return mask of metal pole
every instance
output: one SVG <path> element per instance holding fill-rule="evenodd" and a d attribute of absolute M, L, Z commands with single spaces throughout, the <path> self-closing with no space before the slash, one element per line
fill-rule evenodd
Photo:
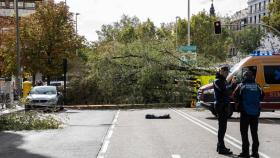
<path fill-rule="evenodd" d="M 76 35 L 78 35 L 78 20 L 77 16 L 81 14 L 79 13 L 74 14 L 76 15 Z M 78 56 L 78 50 L 76 48 L 76 56 Z"/>
<path fill-rule="evenodd" d="M 190 44 L 190 30 L 191 32 L 190 27 L 190 0 L 188 0 L 188 44 L 190 47 L 191 42 Z"/>
<path fill-rule="evenodd" d="M 78 20 L 77 16 L 81 14 L 80 13 L 76 13 L 76 34 L 78 34 Z"/>
<path fill-rule="evenodd" d="M 17 59 L 16 57 L 17 69 L 16 82 L 18 95 L 18 99 L 20 99 L 21 95 L 21 80 L 20 82 L 21 74 L 21 70 L 20 55 L 19 36 L 19 21 L 18 4 L 18 0 L 14 0 L 14 6 L 16 7 L 14 7 L 16 15 L 16 53 Z"/>
<path fill-rule="evenodd" d="M 180 17 L 176 16 L 176 50 L 178 46 L 178 18 Z"/>

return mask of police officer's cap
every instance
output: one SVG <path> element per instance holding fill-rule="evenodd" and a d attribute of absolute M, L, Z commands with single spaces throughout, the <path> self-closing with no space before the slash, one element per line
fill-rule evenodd
<path fill-rule="evenodd" d="M 227 66 L 222 66 L 221 65 L 220 70 L 226 71 L 229 71 L 229 67 Z"/>

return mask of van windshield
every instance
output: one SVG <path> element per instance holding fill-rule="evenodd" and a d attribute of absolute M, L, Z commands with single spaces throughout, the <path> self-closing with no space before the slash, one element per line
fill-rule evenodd
<path fill-rule="evenodd" d="M 230 69 L 230 73 L 229 76 L 231 76 L 237 71 L 239 70 L 237 69 L 241 69 L 240 68 L 245 61 L 247 61 L 247 58 L 244 59 L 240 61 L 240 62 L 236 64 Z"/>

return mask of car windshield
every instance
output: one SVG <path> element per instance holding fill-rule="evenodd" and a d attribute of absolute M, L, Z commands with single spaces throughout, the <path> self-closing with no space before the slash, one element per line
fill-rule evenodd
<path fill-rule="evenodd" d="M 57 92 L 55 87 L 35 87 L 31 90 L 30 94 L 56 94 Z"/>

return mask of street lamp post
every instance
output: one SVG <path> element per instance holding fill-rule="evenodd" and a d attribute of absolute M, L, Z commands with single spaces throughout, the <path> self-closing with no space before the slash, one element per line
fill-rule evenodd
<path fill-rule="evenodd" d="M 178 46 L 178 22 L 179 16 L 176 16 L 176 50 Z"/>
<path fill-rule="evenodd" d="M 21 76 L 21 70 L 20 55 L 19 36 L 19 19 L 18 4 L 18 0 L 14 0 L 14 5 L 16 20 L 16 54 L 17 58 L 16 59 L 17 67 L 16 84 L 19 99 L 21 96 L 21 80 L 20 82 Z"/>
<path fill-rule="evenodd" d="M 188 46 L 190 46 L 190 0 L 188 0 Z"/>
<path fill-rule="evenodd" d="M 76 14 L 76 35 L 78 35 L 78 15 L 80 15 L 80 13 L 76 13 L 75 16 Z M 76 56 L 78 56 L 78 50 L 76 48 Z"/>
<path fill-rule="evenodd" d="M 76 34 L 78 34 L 78 15 L 80 15 L 80 13 L 76 13 L 75 16 L 76 14 Z"/>

